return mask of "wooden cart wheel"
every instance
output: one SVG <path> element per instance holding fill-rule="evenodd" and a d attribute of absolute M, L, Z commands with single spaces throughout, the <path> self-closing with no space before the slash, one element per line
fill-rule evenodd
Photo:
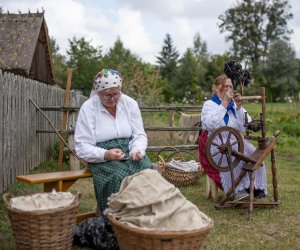
<path fill-rule="evenodd" d="M 242 160 L 234 156 L 235 151 L 243 154 L 244 150 L 244 145 L 242 137 L 239 131 L 235 129 L 230 127 L 225 126 L 218 129 L 211 133 L 207 140 L 206 146 L 205 151 L 206 149 L 206 156 L 209 163 L 212 167 L 221 172 L 225 172 L 230 171 L 230 168 L 227 156 L 228 156 L 230 149 L 232 153 L 231 157 L 232 168 L 235 168 L 238 164 Z M 221 164 L 224 163 L 224 158 L 227 162 L 227 165 Z"/>

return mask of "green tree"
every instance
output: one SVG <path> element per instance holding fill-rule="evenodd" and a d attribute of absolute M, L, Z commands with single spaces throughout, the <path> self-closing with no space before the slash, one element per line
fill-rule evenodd
<path fill-rule="evenodd" d="M 292 18 L 294 14 L 290 13 L 291 7 L 288 0 L 262 0 L 258 1 L 248 0 L 235 1 L 235 6 L 226 10 L 225 14 L 218 16 L 221 22 L 219 26 L 221 33 L 225 32 L 228 33 L 226 40 L 232 42 L 232 47 L 235 58 L 242 60 L 243 59 L 249 58 L 255 74 L 255 71 L 260 59 L 266 54 L 271 42 L 276 39 L 282 39 L 289 40 L 288 36 L 292 31 L 288 29 L 287 24 L 288 20 Z"/>
<path fill-rule="evenodd" d="M 174 76 L 175 75 L 178 61 L 179 54 L 175 47 L 174 47 L 172 39 L 170 35 L 171 34 L 166 34 L 166 38 L 164 39 L 164 43 L 161 51 L 157 57 L 158 68 L 163 79 L 166 79 L 163 91 L 165 98 L 166 101 L 169 102 L 173 94 L 173 88 L 172 83 Z"/>
<path fill-rule="evenodd" d="M 97 72 L 100 71 L 99 67 L 101 56 L 101 47 L 96 48 L 91 45 L 91 41 L 86 41 L 83 37 L 78 39 L 74 36 L 73 39 L 69 41 L 69 47 L 66 53 L 69 55 L 69 59 L 67 62 L 67 66 L 73 69 L 72 84 L 72 88 L 82 90 L 84 94 L 88 95 L 92 87 L 92 81 Z"/>
<path fill-rule="evenodd" d="M 117 39 L 113 46 L 103 57 L 100 64 L 101 68 L 111 68 L 119 71 L 121 74 L 123 82 L 122 91 L 136 100 L 141 105 L 158 105 L 162 100 L 162 88 L 160 83 L 161 81 L 159 74 L 155 68 L 155 67 L 149 64 L 144 64 L 139 57 L 133 54 L 130 50 L 125 48 L 119 37 Z"/>
<path fill-rule="evenodd" d="M 200 90 L 199 77 L 197 60 L 193 53 L 191 48 L 188 48 L 181 59 L 179 61 L 179 65 L 176 72 L 176 76 L 174 79 L 173 89 L 174 87 L 172 100 L 179 102 L 190 103 L 197 103 L 198 97 L 200 94 Z"/>
<path fill-rule="evenodd" d="M 265 62 L 261 62 L 261 69 L 264 81 L 263 81 L 265 88 L 266 86 L 267 95 L 272 98 L 273 101 L 278 100 L 282 101 L 288 96 L 293 96 L 299 91 L 299 87 L 297 79 L 298 75 L 299 67 L 298 63 L 296 59 L 295 52 L 291 45 L 287 42 L 282 40 L 276 40 L 271 44 L 270 49 L 267 53 Z"/>
<path fill-rule="evenodd" d="M 66 83 L 66 74 L 67 70 L 66 61 L 66 57 L 60 54 L 59 51 L 59 46 L 58 46 L 54 37 L 51 37 L 50 39 L 50 43 L 52 55 L 53 64 L 54 72 L 56 83 L 58 83 L 61 87 L 65 87 Z"/>
<path fill-rule="evenodd" d="M 216 54 L 210 56 L 208 61 L 207 68 L 204 78 L 205 82 L 204 83 L 201 87 L 203 92 L 205 92 L 203 94 L 206 98 L 210 96 L 211 96 L 212 90 L 212 83 L 213 85 L 215 78 L 224 73 L 224 66 L 225 62 L 229 61 L 230 57 L 230 55 L 228 54 L 218 55 L 220 54 Z"/>
<path fill-rule="evenodd" d="M 209 55 L 207 51 L 207 46 L 206 42 L 202 40 L 199 33 L 196 33 L 193 40 L 193 44 L 192 51 L 194 56 L 196 60 L 197 68 L 195 74 L 195 75 L 198 79 L 198 84 L 201 91 L 201 96 L 206 90 L 206 81 L 205 76 L 208 69 L 209 57 Z"/>

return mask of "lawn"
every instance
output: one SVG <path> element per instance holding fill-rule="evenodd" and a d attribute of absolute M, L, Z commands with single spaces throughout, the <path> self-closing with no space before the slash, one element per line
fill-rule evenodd
<path fill-rule="evenodd" d="M 197 184 L 180 188 L 181 192 L 201 210 L 214 220 L 214 226 L 207 238 L 204 245 L 204 249 L 300 249 L 300 216 L 299 209 L 300 205 L 299 192 L 300 181 L 299 177 L 300 169 L 300 156 L 299 152 L 300 144 L 300 105 L 292 103 L 290 104 L 267 104 L 267 117 L 268 137 L 278 128 L 282 131 L 278 139 L 278 144 L 276 150 L 276 159 L 278 182 L 279 197 L 282 203 L 279 207 L 273 208 L 254 208 L 252 221 L 248 221 L 248 214 L 247 209 L 228 209 L 216 210 L 212 201 L 205 198 L 205 179 L 203 175 Z M 82 195 L 80 210 L 82 212 L 94 210 L 96 206 L 91 179 L 82 179 L 75 184 L 71 189 L 73 191 L 80 191 Z M 14 249 L 14 241 L 8 219 L 1 199 L 0 204 L 0 249 Z M 15 195 L 20 195 L 40 191 L 42 187 L 38 185 L 33 186 L 20 183 L 16 183 L 7 191 Z M 44 172 L 55 171 L 56 160 L 46 162 L 43 165 L 32 172 Z M 272 200 L 272 180 L 269 157 L 266 162 L 267 166 L 269 196 L 263 200 Z M 253 116 L 257 118 L 260 108 L 259 104 L 244 104 L 249 112 Z M 162 120 L 164 116 L 155 116 L 150 119 L 159 120 L 160 125 L 164 123 Z M 151 154 L 151 160 L 156 161 L 156 154 Z M 154 136 L 160 138 L 163 137 L 159 134 Z"/>

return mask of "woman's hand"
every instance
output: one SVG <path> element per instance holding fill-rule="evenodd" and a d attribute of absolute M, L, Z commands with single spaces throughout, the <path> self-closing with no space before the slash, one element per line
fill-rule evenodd
<path fill-rule="evenodd" d="M 239 110 L 241 108 L 242 104 L 241 96 L 240 93 L 239 94 L 238 92 L 234 94 L 234 101 L 235 101 L 237 106 L 237 110 Z"/>
<path fill-rule="evenodd" d="M 107 150 L 104 155 L 104 159 L 108 161 L 119 161 L 121 160 L 125 157 L 125 153 L 120 149 L 116 148 L 108 150 Z"/>
<path fill-rule="evenodd" d="M 131 154 L 131 159 L 134 161 L 140 161 L 143 157 L 143 156 L 140 151 L 138 151 Z"/>
<path fill-rule="evenodd" d="M 230 90 L 226 91 L 222 100 L 222 103 L 221 103 L 224 108 L 227 108 L 227 106 L 230 102 L 233 97 L 233 93 L 232 89 L 228 89 Z"/>

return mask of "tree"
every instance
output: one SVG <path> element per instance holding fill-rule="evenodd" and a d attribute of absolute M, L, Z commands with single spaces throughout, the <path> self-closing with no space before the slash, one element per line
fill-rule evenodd
<path fill-rule="evenodd" d="M 197 61 L 198 62 L 202 62 L 204 60 L 208 60 L 209 55 L 207 51 L 207 45 L 205 41 L 202 41 L 202 40 L 199 33 L 196 33 L 193 39 L 193 46 L 192 51 L 194 56 L 196 57 Z"/>
<path fill-rule="evenodd" d="M 266 54 L 271 42 L 276 39 L 280 39 L 289 40 L 288 36 L 292 31 L 288 29 L 287 24 L 288 20 L 292 18 L 294 14 L 290 13 L 291 7 L 288 0 L 261 0 L 259 1 L 247 0 L 236 1 L 235 6 L 227 10 L 224 15 L 218 16 L 221 23 L 219 26 L 221 33 L 225 32 L 229 33 L 225 39 L 232 42 L 232 47 L 235 58 L 242 60 L 249 57 L 255 74 L 256 71 L 256 67 L 260 59 Z"/>
<path fill-rule="evenodd" d="M 158 105 L 162 100 L 162 89 L 160 85 L 159 86 L 161 80 L 159 74 L 152 65 L 144 64 L 139 57 L 133 54 L 130 50 L 125 48 L 119 37 L 117 39 L 113 46 L 103 57 L 100 64 L 101 68 L 111 68 L 116 70 L 120 72 L 122 77 L 123 86 L 121 91 L 130 96 L 136 100 L 141 105 Z"/>
<path fill-rule="evenodd" d="M 119 71 L 123 77 L 130 79 L 131 76 L 132 78 L 133 72 L 137 67 L 142 67 L 142 62 L 140 58 L 132 53 L 130 50 L 125 48 L 122 41 L 121 41 L 119 37 L 118 37 L 113 46 L 103 57 L 103 58 L 100 63 L 101 68 L 111 68 Z M 127 88 L 126 86 L 123 87 Z M 125 90 L 127 89 L 122 89 Z"/>
<path fill-rule="evenodd" d="M 172 82 L 176 71 L 178 60 L 179 54 L 176 49 L 173 45 L 172 37 L 168 34 L 166 34 L 166 38 L 164 40 L 164 44 L 160 53 L 159 52 L 160 55 L 156 57 L 160 73 L 163 79 L 166 79 L 164 88 L 163 92 L 164 92 L 165 99 L 166 101 L 170 101 L 170 99 L 173 94 L 173 89 Z"/>
<path fill-rule="evenodd" d="M 50 39 L 50 43 L 52 55 L 53 65 L 55 78 L 56 82 L 62 87 L 65 87 L 66 79 L 66 70 L 67 72 L 66 60 L 65 56 L 61 55 L 59 52 L 59 46 L 58 46 L 54 37 L 51 37 Z"/>
<path fill-rule="evenodd" d="M 261 62 L 261 69 L 264 80 L 264 84 L 267 90 L 268 96 L 272 98 L 272 100 L 284 100 L 285 97 L 289 96 L 293 96 L 299 91 L 299 87 L 297 79 L 299 70 L 298 63 L 295 56 L 295 52 L 291 45 L 287 42 L 282 40 L 276 40 L 271 43 L 270 49 L 267 53 L 265 62 Z"/>
<path fill-rule="evenodd" d="M 69 55 L 69 59 L 67 62 L 67 66 L 73 69 L 72 84 L 72 88 L 81 89 L 84 94 L 88 95 L 93 86 L 92 81 L 97 72 L 100 71 L 99 67 L 101 56 L 101 47 L 96 48 L 91 45 L 91 41 L 86 41 L 83 37 L 79 39 L 73 36 L 73 40 L 69 40 L 69 47 L 66 53 Z"/>
<path fill-rule="evenodd" d="M 179 65 L 176 72 L 176 77 L 174 78 L 173 91 L 174 95 L 173 95 L 172 99 L 179 102 L 192 103 L 196 103 L 199 95 L 200 95 L 200 86 L 199 81 L 198 66 L 196 57 L 194 56 L 191 48 L 188 48 L 179 62 Z"/>
<path fill-rule="evenodd" d="M 197 68 L 195 74 L 197 75 L 199 88 L 201 90 L 201 94 L 203 94 L 204 93 L 206 89 L 205 84 L 206 86 L 206 81 L 205 76 L 208 69 L 209 57 L 209 55 L 207 51 L 207 45 L 205 41 L 202 41 L 199 33 L 196 33 L 193 40 L 193 44 L 192 51 L 194 56 L 196 60 Z"/>
<path fill-rule="evenodd" d="M 204 83 L 201 87 L 203 92 L 205 92 L 202 94 L 206 97 L 211 96 L 212 90 L 212 83 L 213 85 L 215 79 L 220 75 L 224 73 L 224 66 L 225 62 L 229 61 L 230 57 L 229 54 L 225 54 L 221 55 L 217 54 L 215 55 L 211 55 L 209 59 L 207 64 L 207 68 L 206 72 L 204 76 Z"/>

